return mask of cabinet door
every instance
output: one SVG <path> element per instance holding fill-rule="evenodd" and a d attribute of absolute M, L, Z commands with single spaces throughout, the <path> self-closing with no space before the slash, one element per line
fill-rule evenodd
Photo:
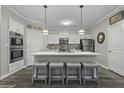
<path fill-rule="evenodd" d="M 93 37 L 91 35 L 87 34 L 83 35 L 79 35 L 79 38 L 82 39 L 93 39 Z"/>
<path fill-rule="evenodd" d="M 9 31 L 11 31 L 16 32 L 17 26 L 16 21 L 12 19 L 9 19 Z"/>
<path fill-rule="evenodd" d="M 9 64 L 9 72 L 12 72 L 21 68 L 24 66 L 24 60 L 20 60 L 20 61 L 13 63 Z"/>
<path fill-rule="evenodd" d="M 75 35 L 74 38 L 74 43 L 79 44 L 80 43 L 80 39 L 79 35 Z"/>
<path fill-rule="evenodd" d="M 16 29 L 18 33 L 23 34 L 24 34 L 24 25 L 20 24 L 22 23 L 17 23 L 17 29 Z"/>
<path fill-rule="evenodd" d="M 53 44 L 55 42 L 53 41 L 54 39 L 53 35 L 48 35 L 48 44 Z"/>
<path fill-rule="evenodd" d="M 54 35 L 53 37 L 54 39 L 53 43 L 54 41 L 54 44 L 59 44 L 59 36 L 58 35 Z"/>
<path fill-rule="evenodd" d="M 9 31 L 18 32 L 16 33 L 24 34 L 24 25 L 12 19 L 9 19 Z"/>
<path fill-rule="evenodd" d="M 57 35 L 48 35 L 48 43 L 51 44 L 58 44 L 59 42 L 59 36 Z"/>
<path fill-rule="evenodd" d="M 73 44 L 74 42 L 74 40 L 73 37 L 74 39 L 73 35 L 69 35 L 69 44 Z"/>
<path fill-rule="evenodd" d="M 69 43 L 71 44 L 75 44 L 79 43 L 79 35 L 69 35 Z"/>
<path fill-rule="evenodd" d="M 70 34 L 69 36 L 69 33 L 65 32 L 61 33 L 59 35 L 60 38 L 69 38 Z"/>

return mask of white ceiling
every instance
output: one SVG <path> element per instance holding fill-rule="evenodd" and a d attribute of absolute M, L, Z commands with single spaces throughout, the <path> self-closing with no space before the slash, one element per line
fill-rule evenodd
<path fill-rule="evenodd" d="M 74 29 L 76 28 L 80 28 L 81 24 L 80 26 L 80 10 L 79 6 L 75 5 L 76 6 L 72 5 L 49 5 L 47 9 L 47 27 L 52 29 L 57 28 L 67 29 L 74 28 Z M 83 26 L 84 28 L 88 28 L 95 24 L 96 23 L 106 15 L 118 7 L 120 6 L 114 5 L 85 5 L 82 10 Z M 43 6 L 39 5 L 9 5 L 8 7 L 12 8 L 13 9 L 17 12 L 23 16 L 27 18 L 32 19 L 39 22 L 43 24 L 44 22 L 44 10 Z M 72 22 L 72 24 L 68 26 L 65 26 L 60 23 L 63 20 L 71 20 Z"/>

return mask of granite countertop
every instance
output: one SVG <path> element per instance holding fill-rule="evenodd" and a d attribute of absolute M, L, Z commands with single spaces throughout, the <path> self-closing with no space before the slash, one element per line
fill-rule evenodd
<path fill-rule="evenodd" d="M 92 52 L 85 51 L 83 52 L 76 51 L 74 52 L 64 52 L 50 51 L 39 51 L 41 52 L 37 52 L 30 54 L 34 56 L 36 55 L 40 55 L 38 56 L 42 55 L 40 56 L 49 55 L 61 55 L 59 56 L 63 55 L 67 55 L 70 56 L 68 55 L 72 56 L 70 55 L 80 56 L 84 56 L 82 55 L 87 56 L 96 56 L 100 55 L 100 53 Z"/>

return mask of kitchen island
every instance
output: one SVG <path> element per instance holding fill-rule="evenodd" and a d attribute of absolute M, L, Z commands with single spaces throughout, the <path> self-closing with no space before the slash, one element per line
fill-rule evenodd
<path fill-rule="evenodd" d="M 45 75 L 47 75 L 49 76 L 48 81 L 49 79 L 49 85 L 51 81 L 51 79 L 55 80 L 59 80 L 60 79 L 64 84 L 63 78 L 66 77 L 65 80 L 66 78 L 66 83 L 68 83 L 68 79 L 75 80 L 80 80 L 80 84 L 81 82 L 81 78 L 82 76 L 81 71 L 82 67 L 80 63 L 78 62 L 95 62 L 97 63 L 96 57 L 100 55 L 99 53 L 91 52 L 76 52 L 78 51 L 72 52 L 55 52 L 51 51 L 51 52 L 49 51 L 45 52 L 47 51 L 43 51 L 41 52 L 37 52 L 32 54 L 34 57 L 34 66 L 35 68 L 39 68 L 40 65 L 41 67 L 41 69 L 44 65 L 45 64 L 44 62 L 50 62 L 49 66 L 49 68 L 47 68 L 47 66 L 44 67 L 45 69 L 45 70 L 40 71 L 38 72 L 38 70 L 34 71 L 36 70 L 34 68 L 33 72 L 32 83 L 34 79 L 35 80 L 40 79 L 38 78 L 37 77 L 37 73 L 41 73 L 44 71 Z M 97 80 L 97 81 L 99 80 L 97 74 L 98 76 L 97 71 L 97 70 L 96 66 L 95 68 L 94 67 L 90 67 L 91 70 L 87 69 L 85 70 L 85 74 L 91 75 L 87 77 L 85 75 L 85 79 L 87 78 L 93 80 Z M 66 67 L 65 69 L 65 67 L 62 63 L 58 64 L 57 62 L 61 62 L 62 62 L 67 65 L 67 64 L 71 64 L 71 68 L 70 66 Z M 48 72 L 50 73 L 46 74 L 48 70 L 50 71 Z M 43 61 L 43 65 L 42 67 L 41 64 Z M 73 62 L 75 64 L 73 64 L 69 62 Z M 54 64 L 52 67 L 50 64 Z M 56 62 L 55 64 L 54 63 L 51 63 L 52 62 Z M 96 71 L 95 73 L 94 75 L 94 71 Z M 97 79 L 95 78 L 93 77 L 97 77 Z M 36 77 L 33 76 L 36 75 Z M 47 79 L 45 78 L 44 78 L 45 80 Z M 96 70 L 93 70 L 95 69 L 96 68 Z M 46 71 L 46 67 L 47 69 Z M 44 76 L 46 77 L 48 76 Z"/>
<path fill-rule="evenodd" d="M 33 53 L 32 54 L 34 57 L 34 63 L 37 62 L 41 62 L 45 61 L 52 62 L 52 61 L 57 62 L 81 62 L 88 61 L 86 62 L 91 61 L 97 62 L 96 59 L 96 57 L 100 55 L 99 53 L 91 52 L 62 52 L 50 51 L 52 52 L 48 51 L 43 51 L 39 52 Z"/>

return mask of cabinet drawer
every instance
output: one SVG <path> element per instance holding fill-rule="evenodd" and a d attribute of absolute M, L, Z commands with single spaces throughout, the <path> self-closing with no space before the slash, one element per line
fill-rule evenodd
<path fill-rule="evenodd" d="M 9 65 L 9 72 L 15 71 L 15 70 L 19 69 L 24 66 L 24 60 L 23 60 L 10 64 Z"/>

